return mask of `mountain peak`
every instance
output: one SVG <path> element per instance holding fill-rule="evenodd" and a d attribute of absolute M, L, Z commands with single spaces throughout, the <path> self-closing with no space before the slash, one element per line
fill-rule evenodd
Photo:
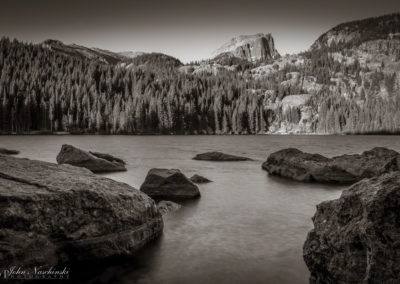
<path fill-rule="evenodd" d="M 213 52 L 213 56 L 217 56 L 224 53 L 229 53 L 238 58 L 246 59 L 251 62 L 264 60 L 271 59 L 279 57 L 279 52 L 275 49 L 274 40 L 270 33 L 258 33 L 253 35 L 241 35 L 233 38 L 218 49 Z"/>

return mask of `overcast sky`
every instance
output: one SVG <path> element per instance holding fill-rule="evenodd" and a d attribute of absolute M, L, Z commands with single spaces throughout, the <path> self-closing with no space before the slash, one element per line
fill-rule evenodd
<path fill-rule="evenodd" d="M 243 34 L 272 33 L 278 50 L 282 54 L 299 52 L 307 49 L 319 35 L 338 24 L 347 21 L 396 12 L 400 12 L 400 0 L 308 0 L 304 1 L 294 0 L 248 0 L 244 1 L 224 0 L 203 1 L 191 0 L 145 0 L 141 1 L 129 0 L 91 0 L 67 0 L 63 1 L 53 0 L 0 0 L 0 35 L 31 42 L 40 42 L 49 38 L 58 39 L 66 43 L 75 43 L 91 47 L 97 47 L 114 51 L 131 51 L 162 52 L 176 57 L 185 62 L 208 58 L 212 52 L 232 37 Z"/>

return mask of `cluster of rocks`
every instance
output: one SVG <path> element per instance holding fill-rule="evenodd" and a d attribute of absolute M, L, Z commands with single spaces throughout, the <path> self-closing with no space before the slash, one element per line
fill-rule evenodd
<path fill-rule="evenodd" d="M 317 154 L 306 153 L 294 148 L 284 149 L 271 154 L 261 167 L 270 174 L 289 178 L 297 181 L 312 182 L 334 183 L 351 184 L 366 178 L 378 176 L 388 172 L 400 170 L 400 157 L 398 152 L 388 149 L 380 147 L 376 147 L 369 151 L 365 151 L 360 155 L 356 154 L 352 155 L 343 155 L 330 158 Z"/>
<path fill-rule="evenodd" d="M 0 206 L 2 210 L 0 217 L 0 267 L 19 266 L 27 269 L 40 266 L 54 266 L 61 263 L 83 261 L 108 258 L 114 256 L 131 255 L 146 244 L 160 235 L 163 229 L 163 215 L 177 210 L 182 206 L 170 200 L 192 199 L 200 197 L 200 190 L 193 182 L 202 183 L 211 181 L 196 174 L 190 180 L 178 169 L 150 169 L 144 182 L 139 190 L 126 184 L 93 174 L 117 171 L 126 171 L 125 162 L 121 159 L 108 154 L 82 150 L 70 145 L 63 145 L 56 159 L 58 164 L 7 156 L 20 153 L 17 151 L 0 148 Z"/>
<path fill-rule="evenodd" d="M 262 166 L 270 174 L 305 182 L 343 183 L 356 183 L 348 189 L 344 191 L 339 199 L 323 202 L 317 206 L 317 212 L 313 218 L 314 228 L 308 235 L 303 248 L 303 257 L 311 273 L 310 283 L 398 283 L 400 278 L 400 154 L 395 151 L 384 148 L 374 148 L 359 155 L 345 155 L 328 158 L 318 154 L 310 154 L 292 148 L 282 150 L 271 154 Z"/>

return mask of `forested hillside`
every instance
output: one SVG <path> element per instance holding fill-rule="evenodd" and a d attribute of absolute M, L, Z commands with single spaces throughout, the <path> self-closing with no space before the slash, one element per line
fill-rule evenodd
<path fill-rule="evenodd" d="M 3 37 L 0 41 L 0 133 L 68 132 L 73 133 L 170 134 L 252 134 L 277 133 L 400 133 L 400 39 L 390 23 L 390 30 L 380 37 L 361 41 L 347 41 L 346 46 L 334 43 L 327 46 L 318 42 L 328 42 L 325 37 L 320 37 L 313 46 L 312 51 L 260 62 L 251 62 L 222 54 L 211 60 L 184 65 L 179 60 L 163 54 L 143 54 L 130 59 L 98 49 L 87 49 L 73 45 L 65 47 L 57 41 L 34 45 L 24 43 Z M 365 26 L 361 21 L 356 24 L 344 25 L 342 31 L 339 26 L 326 34 L 342 37 L 353 33 L 357 26 Z M 384 18 L 387 24 L 397 20 L 399 15 L 392 15 Z M 375 25 L 379 25 L 381 18 L 375 18 Z"/>
<path fill-rule="evenodd" d="M 258 133 L 265 129 L 261 97 L 248 89 L 262 89 L 267 82 L 259 81 L 247 81 L 239 74 L 229 72 L 215 76 L 205 74 L 198 76 L 183 74 L 170 68 L 165 69 L 160 67 L 159 56 L 155 56 L 155 65 L 147 56 L 142 60 L 135 58 L 135 62 L 139 62 L 141 66 L 147 62 L 146 68 L 104 64 L 82 58 L 70 56 L 47 49 L 40 45 L 30 45 L 3 38 L 0 42 L 0 64 L 1 68 L 0 87 L 1 107 L 0 112 L 2 132 L 59 131 L 99 133 Z"/>

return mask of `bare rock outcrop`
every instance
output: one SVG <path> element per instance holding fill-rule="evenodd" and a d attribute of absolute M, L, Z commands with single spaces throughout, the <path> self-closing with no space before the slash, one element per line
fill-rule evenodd
<path fill-rule="evenodd" d="M 95 152 L 87 152 L 70 145 L 64 144 L 61 149 L 60 153 L 58 154 L 56 159 L 59 164 L 68 164 L 89 169 L 94 173 L 110 172 L 121 171 L 126 171 L 125 165 L 124 161 L 118 158 L 112 156 L 108 154 L 104 154 Z"/>
<path fill-rule="evenodd" d="M 275 48 L 274 40 L 271 34 L 266 34 L 261 33 L 254 35 L 243 35 L 233 38 L 222 46 L 217 50 L 213 52 L 213 56 L 217 56 L 223 54 L 231 54 L 235 57 L 247 60 L 251 62 L 277 58 L 280 56 L 278 52 Z"/>
<path fill-rule="evenodd" d="M 159 200 L 191 199 L 195 198 L 200 197 L 200 193 L 198 187 L 189 180 L 180 170 L 176 169 L 158 169 L 154 168 L 149 171 L 140 189 L 142 191 L 152 198 Z"/>
<path fill-rule="evenodd" d="M 396 151 L 381 147 L 376 147 L 371 150 L 363 152 L 362 154 L 344 155 L 328 158 L 318 154 L 305 153 L 295 148 L 284 149 L 271 154 L 268 158 L 266 162 L 263 163 L 262 168 L 270 174 L 284 177 L 299 181 L 310 182 L 335 183 L 349 184 L 354 183 L 363 179 L 381 175 L 388 172 L 395 171 L 400 169 L 400 154 Z"/>
<path fill-rule="evenodd" d="M 362 180 L 343 192 L 339 199 L 324 202 L 318 205 L 316 214 L 313 218 L 314 228 L 308 235 L 303 248 L 304 259 L 311 273 L 310 283 L 399 283 L 400 273 L 400 172 L 394 172 L 377 177 Z"/>
<path fill-rule="evenodd" d="M 95 175 L 87 169 L 66 165 L 61 165 L 45 162 L 0 155 L 0 267 L 20 266 L 26 268 L 43 265 L 48 267 L 67 262 L 89 261 L 111 257 L 130 255 L 161 234 L 163 229 L 163 221 L 154 201 L 142 192 L 124 183 L 117 182 L 110 179 Z"/>

